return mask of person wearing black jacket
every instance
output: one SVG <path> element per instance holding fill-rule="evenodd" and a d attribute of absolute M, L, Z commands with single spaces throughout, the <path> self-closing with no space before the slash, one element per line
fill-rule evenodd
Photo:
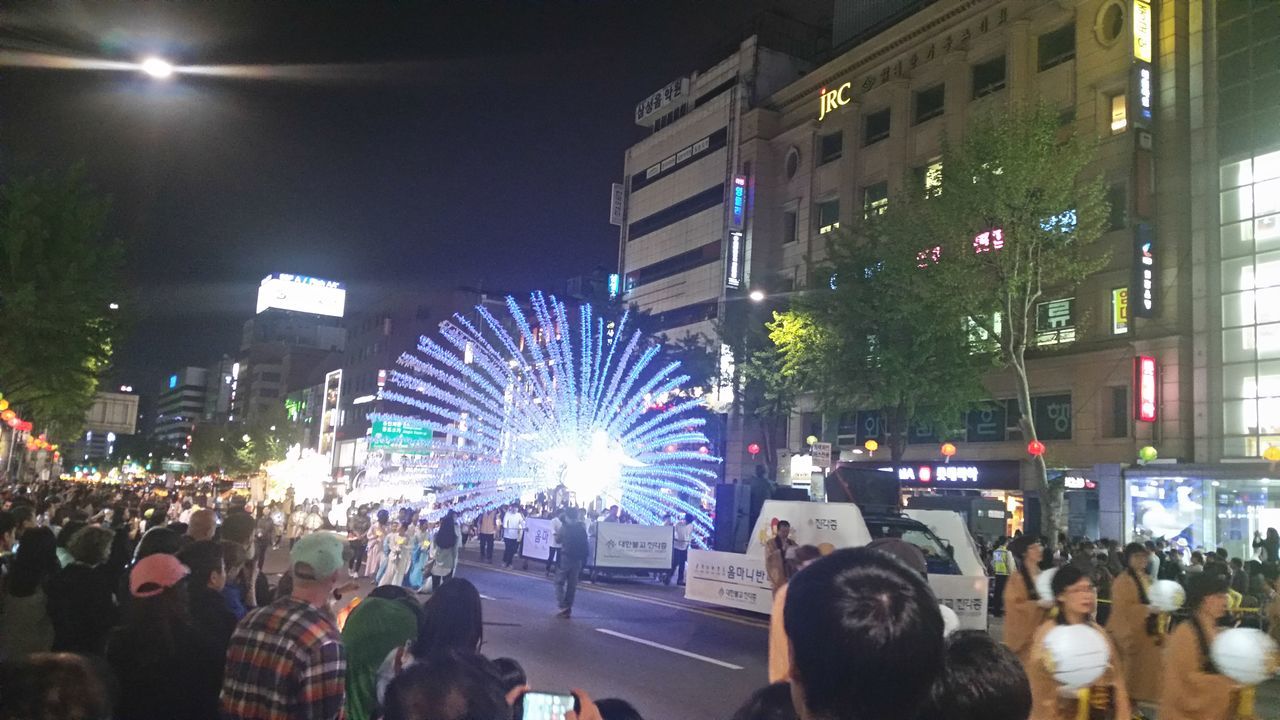
<path fill-rule="evenodd" d="M 555 582 L 556 594 L 559 607 L 558 617 L 567 618 L 571 616 L 578 580 L 589 554 L 589 547 L 586 529 L 582 519 L 581 509 L 576 508 L 565 509 L 564 518 L 557 539 L 561 546 L 561 564 L 557 571 Z"/>
<path fill-rule="evenodd" d="M 101 655 L 110 629 L 115 625 L 118 614 L 114 591 L 116 575 L 107 561 L 114 538 L 112 531 L 97 525 L 89 525 L 79 530 L 69 541 L 68 548 L 73 561 L 53 576 L 47 583 L 46 590 L 49 614 L 53 623 L 55 636 L 53 648 L 54 652 L 73 652 L 92 655 Z"/>
<path fill-rule="evenodd" d="M 209 637 L 213 644 L 224 652 L 236 627 L 237 621 L 222 592 L 227 580 L 221 544 L 215 541 L 198 541 L 190 544 L 177 554 L 177 559 L 190 569 L 190 576 L 186 582 L 189 599 L 190 616 L 197 628 Z"/>

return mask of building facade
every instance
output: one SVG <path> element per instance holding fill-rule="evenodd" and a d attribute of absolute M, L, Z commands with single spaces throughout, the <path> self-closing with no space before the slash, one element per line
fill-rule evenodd
<path fill-rule="evenodd" d="M 192 433 L 196 425 L 204 416 L 207 392 L 209 369 L 189 366 L 177 370 L 168 375 L 159 394 L 156 406 L 156 419 L 151 437 L 155 443 L 185 452 L 189 450 Z"/>

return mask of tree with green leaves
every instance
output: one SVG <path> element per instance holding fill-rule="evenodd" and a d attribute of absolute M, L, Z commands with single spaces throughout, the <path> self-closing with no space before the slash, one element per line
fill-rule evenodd
<path fill-rule="evenodd" d="M 6 181 L 0 188 L 0 337 L 4 337 L 5 349 L 0 355 L 0 390 L 21 415 L 60 438 L 78 436 L 118 339 L 118 322 L 111 306 L 121 301 L 120 271 L 123 259 L 122 245 L 104 236 L 109 203 L 91 190 L 80 167 L 63 174 L 48 173 Z"/>
<path fill-rule="evenodd" d="M 1093 139 L 1075 135 L 1060 125 L 1058 113 L 1044 105 L 1011 108 L 1002 113 L 974 120 L 961 142 L 944 148 L 942 194 L 925 204 L 917 220 L 924 236 L 938 248 L 938 262 L 931 272 L 934 277 L 921 301 L 960 307 L 994 345 L 996 362 L 1016 375 L 1021 429 L 1026 442 L 1038 440 L 1028 377 L 1027 356 L 1037 343 L 1037 306 L 1044 301 L 1068 296 L 1081 281 L 1107 264 L 1107 254 L 1097 243 L 1106 228 L 1108 208 L 1101 176 L 1090 167 L 1097 157 Z M 1044 456 L 1035 456 L 1034 463 L 1046 512 L 1057 529 L 1064 528 L 1062 488 L 1049 485 Z"/>
<path fill-rule="evenodd" d="M 976 341 L 961 306 L 929 291 L 936 274 L 927 235 L 921 236 L 915 217 L 937 199 L 905 194 L 892 200 L 887 211 L 857 224 L 852 232 L 838 231 L 829 236 L 827 262 L 818 268 L 817 278 L 829 278 L 810 291 L 796 295 L 789 310 L 776 314 L 769 326 L 770 337 L 784 359 L 780 370 L 813 392 L 820 408 L 831 415 L 867 408 L 883 410 L 882 429 L 893 462 L 902 460 L 911 426 L 925 426 L 942 438 L 960 431 L 964 413 L 986 396 L 980 377 L 991 365 L 986 348 Z"/>

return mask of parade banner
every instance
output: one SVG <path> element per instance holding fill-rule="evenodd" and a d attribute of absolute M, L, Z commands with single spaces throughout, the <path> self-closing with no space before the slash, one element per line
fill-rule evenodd
<path fill-rule="evenodd" d="M 988 630 L 987 618 L 988 580 L 986 576 L 950 575 L 935 575 L 928 576 L 928 582 L 940 604 L 947 606 L 957 614 L 960 624 L 960 629 Z"/>
<path fill-rule="evenodd" d="M 766 614 L 770 614 L 772 602 L 772 588 L 765 569 L 764 557 L 738 553 L 690 549 L 686 568 L 686 598 L 703 602 Z"/>
<path fill-rule="evenodd" d="M 827 550 L 845 547 L 856 547 L 868 544 L 871 538 L 859 508 L 851 503 L 831 503 L 766 500 L 747 546 L 746 554 L 763 559 L 766 543 L 775 533 L 773 526 L 775 520 L 789 522 L 792 528 L 792 538 L 798 545 L 811 544 Z"/>
<path fill-rule="evenodd" d="M 521 553 L 523 558 L 548 561 L 550 545 L 553 539 L 553 519 L 530 518 L 525 521 L 526 525 Z"/>
<path fill-rule="evenodd" d="M 673 527 L 665 525 L 652 526 L 607 522 L 598 522 L 597 528 L 594 566 L 598 568 L 669 570 L 672 564 L 673 546 Z"/>

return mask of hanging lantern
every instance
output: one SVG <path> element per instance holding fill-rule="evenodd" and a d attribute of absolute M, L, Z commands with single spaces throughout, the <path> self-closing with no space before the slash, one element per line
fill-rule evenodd
<path fill-rule="evenodd" d="M 806 439 L 807 445 L 812 446 L 818 443 L 818 437 L 814 435 L 809 435 Z"/>
<path fill-rule="evenodd" d="M 1152 462 L 1158 458 L 1158 451 L 1152 446 L 1148 445 L 1141 448 L 1138 453 L 1139 459 L 1144 463 Z"/>
<path fill-rule="evenodd" d="M 759 444 L 755 443 L 751 443 L 747 446 L 747 450 L 750 455 L 754 456 L 758 455 L 761 449 Z"/>
<path fill-rule="evenodd" d="M 879 447 L 879 442 L 873 439 L 868 439 L 864 444 L 864 448 L 870 453 L 874 453 Z"/>
<path fill-rule="evenodd" d="M 941 444 L 940 451 L 949 463 L 950 458 L 956 454 L 957 450 L 956 446 L 952 443 L 949 442 Z"/>
<path fill-rule="evenodd" d="M 21 421 L 17 417 L 13 417 L 5 422 L 12 428 L 16 430 L 21 423 Z"/>
<path fill-rule="evenodd" d="M 1027 452 L 1033 456 L 1039 457 L 1043 455 L 1047 447 L 1039 440 L 1033 440 L 1027 444 Z"/>
<path fill-rule="evenodd" d="M 0 419 L 2 419 L 6 422 L 17 417 L 16 413 L 12 410 L 5 410 L 2 412 L 0 412 Z"/>
<path fill-rule="evenodd" d="M 9 402 L 6 400 L 0 399 L 0 411 L 8 410 L 10 406 Z"/>

